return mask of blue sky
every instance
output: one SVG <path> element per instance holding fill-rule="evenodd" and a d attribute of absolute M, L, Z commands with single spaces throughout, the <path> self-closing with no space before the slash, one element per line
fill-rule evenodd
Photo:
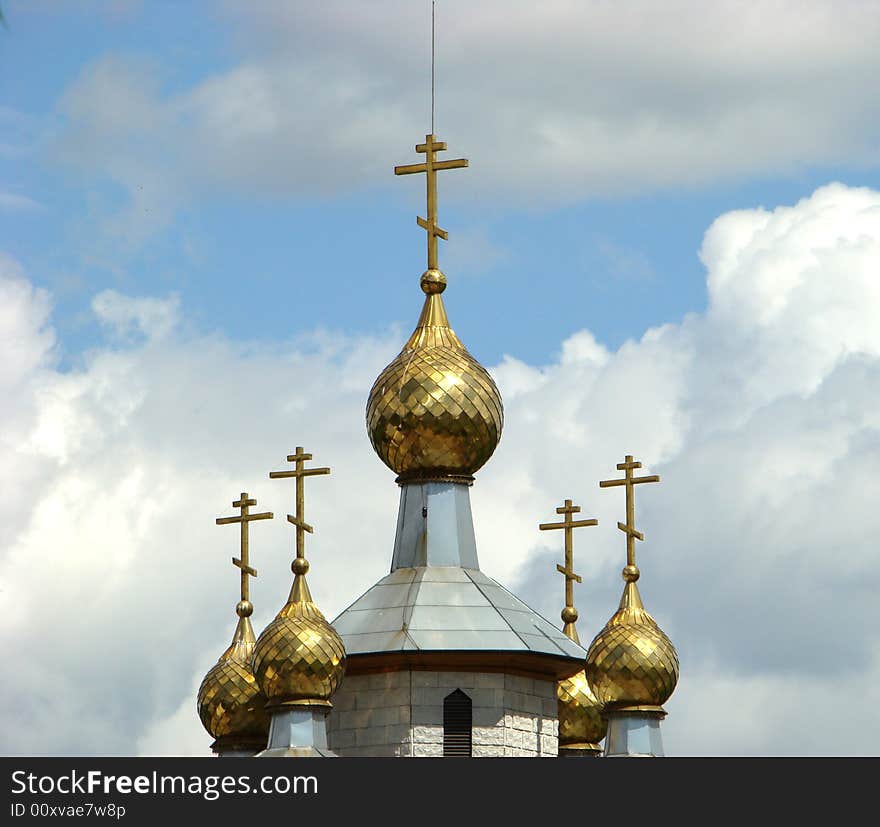
<path fill-rule="evenodd" d="M 188 193 L 172 206 L 145 200 L 140 216 L 132 207 L 132 189 L 153 186 L 146 166 L 141 183 L 133 172 L 122 182 L 102 168 L 98 152 L 85 168 L 65 156 L 65 142 L 76 140 L 64 99 L 94 65 L 111 58 L 153 74 L 159 100 L 179 95 L 259 54 L 247 21 L 221 4 L 156 2 L 70 4 L 6 2 L 9 27 L 0 40 L 0 97 L 4 138 L 0 166 L 4 191 L 19 202 L 4 208 L 0 245 L 26 266 L 35 283 L 53 291 L 55 323 L 66 362 L 95 343 L 98 332 L 88 309 L 92 295 L 105 287 L 136 295 L 180 294 L 188 322 L 200 330 L 219 330 L 239 338 L 285 338 L 311 327 L 373 334 L 395 323 L 407 325 L 420 298 L 414 286 L 424 264 L 424 240 L 413 219 L 424 193 L 421 179 L 394 179 L 392 165 L 414 160 L 413 146 L 427 127 L 395 134 L 393 141 L 367 149 L 384 167 L 384 177 L 298 191 L 295 180 L 277 192 L 246 180 Z M 629 182 L 626 192 L 598 192 L 588 185 L 556 202 L 551 191 L 539 208 L 473 191 L 484 185 L 478 167 L 441 175 L 441 222 L 452 236 L 441 248 L 441 262 L 453 286 L 446 295 L 453 321 L 476 354 L 490 363 L 507 354 L 536 363 L 548 363 L 565 337 L 585 326 L 612 348 L 652 327 L 705 308 L 705 270 L 696 256 L 702 236 L 715 217 L 728 210 L 797 202 L 827 180 L 877 187 L 878 169 L 842 153 L 830 163 L 794 157 L 789 168 L 731 175 L 720 165 L 705 182 L 683 186 Z M 475 150 L 444 128 L 445 99 L 457 93 L 444 78 L 443 41 L 452 38 L 441 7 L 437 132 L 451 144 L 447 157 L 472 156 Z M 515 190 L 519 164 L 532 166 L 534 149 L 512 132 L 506 139 L 517 162 L 506 171 Z M 103 227 L 116 212 L 132 208 L 131 223 L 146 225 L 135 237 Z M 126 132 L 114 152 L 140 154 L 139 142 L 151 138 Z M 427 49 L 425 26 L 409 35 L 411 49 Z M 414 100 L 425 91 L 425 76 L 406 77 Z M 162 173 L 174 176 L 176 159 L 170 157 Z"/>
<path fill-rule="evenodd" d="M 683 672 L 663 729 L 670 754 L 872 754 L 880 722 L 875 473 L 880 459 L 880 52 L 878 4 L 835 0 L 604 2 L 438 1 L 436 134 L 471 165 L 440 176 L 440 263 L 449 280 L 444 299 L 457 334 L 495 377 L 506 405 L 503 441 L 471 490 L 481 567 L 555 622 L 561 607 L 560 544 L 536 529 L 568 497 L 601 522 L 575 544 L 580 640 L 589 641 L 615 609 L 622 585 L 621 502 L 596 486 L 629 453 L 663 481 L 638 497 L 640 589 L 647 606 L 678 648 Z M 429 121 L 429 2 L 188 2 L 0 0 L 9 27 L 0 33 L 0 485 L 17 494 L 0 502 L 1 645 L 13 653 L 12 680 L 0 683 L 0 705 L 23 711 L 0 735 L 0 752 L 19 754 L 207 754 L 209 741 L 194 712 L 196 688 L 233 633 L 237 581 L 228 543 L 213 523 L 243 489 L 279 515 L 290 509 L 288 493 L 265 475 L 299 444 L 333 469 L 311 501 L 311 592 L 331 618 L 388 572 L 399 491 L 366 440 L 363 415 L 368 389 L 416 323 L 425 258 L 423 180 L 393 176 L 394 165 L 414 162 Z M 278 519 L 253 540 L 255 629 L 269 621 L 288 590 L 290 535 Z"/>

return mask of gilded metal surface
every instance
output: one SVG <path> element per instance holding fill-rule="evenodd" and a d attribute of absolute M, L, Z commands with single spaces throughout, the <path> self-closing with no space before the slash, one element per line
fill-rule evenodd
<path fill-rule="evenodd" d="M 241 569 L 241 601 L 249 601 L 249 576 L 257 577 L 257 571 L 249 566 L 249 540 L 248 523 L 252 521 L 259 521 L 274 518 L 274 513 L 268 512 L 253 514 L 249 514 L 249 508 L 256 505 L 256 499 L 248 499 L 248 492 L 242 492 L 239 499 L 232 503 L 233 507 L 239 508 L 241 512 L 240 516 L 234 517 L 217 518 L 215 522 L 219 525 L 240 523 L 240 548 L 241 558 L 232 558 L 232 564 Z"/>
<path fill-rule="evenodd" d="M 206 730 L 217 739 L 231 740 L 252 738 L 264 745 L 268 737 L 269 717 L 265 710 L 266 699 L 261 692 L 251 669 L 251 660 L 255 642 L 254 635 L 248 616 L 240 617 L 231 645 L 204 678 L 198 692 L 197 701 L 200 718 Z"/>
<path fill-rule="evenodd" d="M 418 325 L 400 353 L 381 373 L 369 395 L 366 416 L 371 443 L 382 461 L 399 475 L 398 483 L 426 479 L 439 480 L 468 478 L 488 460 L 497 446 L 503 425 L 503 411 L 500 394 L 489 374 L 468 352 L 449 325 L 441 296 L 447 281 L 438 266 L 437 237 L 447 239 L 447 232 L 438 227 L 436 174 L 440 170 L 467 167 L 466 159 L 436 161 L 436 153 L 447 148 L 430 133 L 415 150 L 426 155 L 425 163 L 396 166 L 395 175 L 426 173 L 428 219 L 418 218 L 417 222 L 428 234 L 428 268 L 419 282 L 426 298 Z"/>
<path fill-rule="evenodd" d="M 616 464 L 617 470 L 625 470 L 625 477 L 621 479 L 604 480 L 599 482 L 600 488 L 609 487 L 626 486 L 626 514 L 627 520 L 626 524 L 618 522 L 618 528 L 626 534 L 627 542 L 627 566 L 635 566 L 635 540 L 644 541 L 644 535 L 634 528 L 634 486 L 638 484 L 660 482 L 659 476 L 655 475 L 640 477 L 633 477 L 632 473 L 634 469 L 642 468 L 641 462 L 635 462 L 632 455 L 626 455 L 625 462 Z"/>
<path fill-rule="evenodd" d="M 305 469 L 305 462 L 312 459 L 312 454 L 304 452 L 304 448 L 297 446 L 295 454 L 287 456 L 287 461 L 295 463 L 295 470 L 269 472 L 269 479 L 278 479 L 295 478 L 296 482 L 295 490 L 296 494 L 296 515 L 287 514 L 287 520 L 296 527 L 296 558 L 305 560 L 305 532 L 314 533 L 313 527 L 305 522 L 304 515 L 304 478 L 309 476 L 326 475 L 330 474 L 330 468 L 326 467 L 309 469 Z"/>
<path fill-rule="evenodd" d="M 204 678 L 198 692 L 197 701 L 200 718 L 207 731 L 216 738 L 215 751 L 255 745 L 256 750 L 265 745 L 268 735 L 269 717 L 264 708 L 267 700 L 260 691 L 251 668 L 255 639 L 249 618 L 254 609 L 249 600 L 249 576 L 257 576 L 257 571 L 249 566 L 248 522 L 259 520 L 272 519 L 273 513 L 249 514 L 249 506 L 256 506 L 256 500 L 248 498 L 247 492 L 242 492 L 239 499 L 232 504 L 241 510 L 240 516 L 216 519 L 218 525 L 240 522 L 240 558 L 232 558 L 233 564 L 241 570 L 241 598 L 235 609 L 239 619 L 231 644 Z"/>
<path fill-rule="evenodd" d="M 563 506 L 556 508 L 556 513 L 565 515 L 561 523 L 548 523 L 538 524 L 541 531 L 560 529 L 564 529 L 565 566 L 557 565 L 557 571 L 565 576 L 565 605 L 561 614 L 564 625 L 563 632 L 575 642 L 580 643 L 575 626 L 578 616 L 573 600 L 573 582 L 582 583 L 582 578 L 573 571 L 573 529 L 579 527 L 598 526 L 598 520 L 594 518 L 575 521 L 571 519 L 572 515 L 580 512 L 581 508 L 572 504 L 572 500 L 566 499 Z"/>
<path fill-rule="evenodd" d="M 331 696 L 338 686 L 344 674 L 345 652 L 343 641 L 313 602 L 306 580 L 309 564 L 305 557 L 305 532 L 313 533 L 314 529 L 304 520 L 304 477 L 329 474 L 330 468 L 305 469 L 305 462 L 313 457 L 298 446 L 295 453 L 286 458 L 296 464 L 295 470 L 269 473 L 270 478 L 296 478 L 296 514 L 286 517 L 296 528 L 296 556 L 292 564 L 294 579 L 287 603 L 261 634 L 254 649 L 253 668 L 258 683 L 270 706 L 294 705 L 329 706 Z"/>
<path fill-rule="evenodd" d="M 560 749 L 583 749 L 598 752 L 602 750 L 598 743 L 606 736 L 607 722 L 602 706 L 593 693 L 586 678 L 585 671 L 582 670 L 573 676 L 557 682 L 557 692 L 559 728 L 558 732 Z"/>
<path fill-rule="evenodd" d="M 400 482 L 422 479 L 439 479 L 470 476 L 487 462 L 499 442 L 503 425 L 503 408 L 500 394 L 490 375 L 468 352 L 449 325 L 440 293 L 428 291 L 418 325 L 398 356 L 382 371 L 370 392 L 366 413 L 367 428 L 372 445 L 383 462 L 400 476 Z M 422 279 L 423 290 L 438 284 Z"/>
<path fill-rule="evenodd" d="M 559 725 L 559 749 L 581 749 L 588 752 L 597 753 L 602 750 L 598 743 L 606 735 L 607 723 L 602 707 L 589 687 L 584 670 L 557 683 L 557 702 Z M 598 525 L 598 519 L 572 520 L 573 515 L 582 511 L 567 498 L 562 506 L 556 508 L 556 514 L 564 515 L 562 522 L 538 524 L 541 531 L 564 529 L 565 566 L 557 565 L 557 571 L 565 576 L 565 606 L 562 611 L 563 633 L 575 643 L 580 643 L 575 624 L 578 618 L 573 598 L 573 582 L 582 583 L 582 578 L 573 571 L 573 532 L 574 528 Z"/>
<path fill-rule="evenodd" d="M 617 525 L 627 536 L 627 564 L 622 573 L 625 585 L 619 608 L 591 644 L 587 658 L 586 675 L 593 692 L 609 713 L 625 708 L 644 707 L 655 710 L 670 697 L 678 681 L 679 663 L 675 647 L 643 606 L 636 582 L 641 574 L 635 563 L 635 539 L 645 539 L 634 527 L 633 485 L 645 482 L 658 482 L 658 475 L 634 478 L 631 471 L 642 466 L 629 455 L 616 467 L 626 472 L 625 478 L 600 482 L 600 487 L 626 485 L 627 523 Z"/>
<path fill-rule="evenodd" d="M 262 633 L 256 643 L 253 666 L 257 680 L 270 705 L 279 705 L 299 702 L 308 705 L 329 705 L 330 697 L 340 684 L 344 673 L 345 649 L 341 639 L 312 601 L 303 575 L 296 575 L 291 599 Z"/>
<path fill-rule="evenodd" d="M 587 656 L 586 676 L 596 697 L 610 708 L 638 706 L 660 706 L 670 697 L 678 681 L 679 663 L 675 648 L 643 606 L 634 580 L 629 580 L 626 585 L 619 609 L 593 641 Z"/>
<path fill-rule="evenodd" d="M 437 225 L 437 203 L 436 172 L 441 170 L 468 167 L 468 160 L 462 159 L 436 161 L 436 152 L 446 150 L 446 143 L 437 141 L 435 135 L 431 134 L 425 136 L 425 143 L 416 145 L 416 152 L 426 154 L 425 163 L 398 166 L 394 168 L 395 175 L 402 175 L 426 172 L 427 220 L 417 216 L 417 224 L 427 232 L 428 257 L 428 270 L 438 270 L 437 237 L 448 240 L 448 234 Z"/>

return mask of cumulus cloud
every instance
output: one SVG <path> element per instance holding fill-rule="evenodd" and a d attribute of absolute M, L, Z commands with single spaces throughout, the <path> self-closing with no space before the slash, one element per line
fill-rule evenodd
<path fill-rule="evenodd" d="M 92 300 L 92 309 L 98 320 L 117 337 L 129 337 L 136 334 L 142 334 L 150 339 L 165 338 L 178 323 L 179 297 L 174 295 L 167 299 L 143 298 L 131 298 L 109 289 L 98 293 Z"/>
<path fill-rule="evenodd" d="M 668 752 L 679 754 L 838 754 L 875 752 L 880 659 L 876 638 L 880 577 L 873 540 L 880 528 L 872 490 L 880 455 L 880 335 L 872 322 L 880 313 L 880 192 L 831 184 L 792 206 L 727 213 L 708 228 L 700 254 L 707 270 L 708 308 L 610 350 L 584 330 L 564 341 L 554 363 L 535 366 L 510 356 L 492 369 L 506 400 L 506 428 L 501 445 L 472 490 L 481 565 L 554 620 L 562 604 L 558 540 L 536 530 L 568 496 L 601 524 L 580 532 L 575 546 L 581 638 L 587 642 L 613 611 L 622 589 L 623 536 L 614 528 L 623 508 L 621 492 L 596 487 L 628 452 L 663 480 L 638 491 L 637 523 L 647 538 L 637 551 L 645 603 L 678 647 L 683 671 L 665 726 Z M 114 339 L 87 354 L 78 369 L 61 373 L 54 364 L 48 295 L 32 288 L 12 261 L 3 259 L 0 336 L 18 349 L 0 373 L 5 422 L 0 469 L 12 469 L 6 489 L 0 583 L 5 599 L 0 635 L 14 662 L 0 688 L 0 702 L 22 712 L 1 734 L 3 753 L 205 753 L 210 739 L 198 729 L 194 689 L 232 633 L 237 581 L 230 562 L 237 535 L 212 523 L 244 489 L 280 517 L 290 508 L 290 487 L 266 478 L 294 445 L 303 444 L 334 470 L 309 488 L 313 593 L 331 617 L 381 576 L 389 566 L 397 495 L 390 474 L 371 453 L 363 428 L 363 403 L 371 381 L 399 347 L 399 335 L 360 340 L 326 332 L 287 342 L 256 344 L 188 333 L 175 321 L 174 300 L 103 294 L 93 305 L 106 324 L 140 325 L 141 336 Z M 282 520 L 253 527 L 255 627 L 265 624 L 286 596 L 292 536 Z"/>
<path fill-rule="evenodd" d="M 450 0 L 437 7 L 437 129 L 454 150 L 472 159 L 470 192 L 493 203 L 554 205 L 576 200 L 795 171 L 809 164 L 876 165 L 880 108 L 869 79 L 880 72 L 880 21 L 870 4 L 780 0 L 743 10 L 742 3 L 628 3 L 626 15 L 615 4 L 572 2 L 525 3 L 494 0 L 479 5 Z M 389 180 L 388 147 L 428 131 L 430 5 L 394 1 L 311 4 L 258 0 L 247 5 L 226 3 L 227 23 L 235 28 L 242 59 L 188 86 L 170 85 L 156 65 L 118 55 L 105 57 L 87 68 L 59 102 L 64 125 L 54 144 L 56 155 L 80 170 L 100 171 L 124 186 L 134 200 L 131 211 L 142 219 L 157 222 L 182 200 L 220 188 L 248 194 L 324 195 Z M 444 190 L 454 196 L 465 191 L 451 175 Z"/>

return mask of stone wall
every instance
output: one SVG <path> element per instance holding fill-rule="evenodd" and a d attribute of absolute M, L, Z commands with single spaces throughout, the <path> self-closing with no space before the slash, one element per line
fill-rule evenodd
<path fill-rule="evenodd" d="M 558 752 L 558 730 L 556 684 L 550 680 L 538 680 L 500 673 L 400 671 L 364 676 L 347 676 L 333 699 L 334 707 L 328 719 L 329 747 L 340 756 L 440 757 L 443 753 L 443 700 L 458 688 L 471 698 L 473 706 L 472 752 L 474 757 L 556 757 Z"/>

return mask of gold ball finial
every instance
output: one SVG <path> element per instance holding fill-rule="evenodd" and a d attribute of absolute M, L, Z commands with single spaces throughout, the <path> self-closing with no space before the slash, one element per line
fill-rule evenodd
<path fill-rule="evenodd" d="M 434 268 L 430 268 L 422 274 L 420 281 L 420 286 L 423 292 L 428 295 L 439 294 L 443 293 L 447 285 L 447 281 L 445 275 L 438 269 Z"/>
<path fill-rule="evenodd" d="M 291 570 L 294 575 L 304 575 L 309 571 L 310 565 L 307 559 L 303 557 L 295 557 L 291 564 Z"/>
<path fill-rule="evenodd" d="M 636 582 L 640 576 L 640 571 L 636 565 L 627 565 L 622 571 L 623 579 L 627 582 Z"/>
<path fill-rule="evenodd" d="M 254 608 L 252 603 L 248 600 L 241 600 L 236 606 L 236 612 L 239 617 L 243 618 L 250 617 L 253 613 Z"/>
<path fill-rule="evenodd" d="M 579 616 L 577 609 L 572 606 L 565 606 L 561 613 L 561 618 L 564 624 L 575 624 Z"/>

